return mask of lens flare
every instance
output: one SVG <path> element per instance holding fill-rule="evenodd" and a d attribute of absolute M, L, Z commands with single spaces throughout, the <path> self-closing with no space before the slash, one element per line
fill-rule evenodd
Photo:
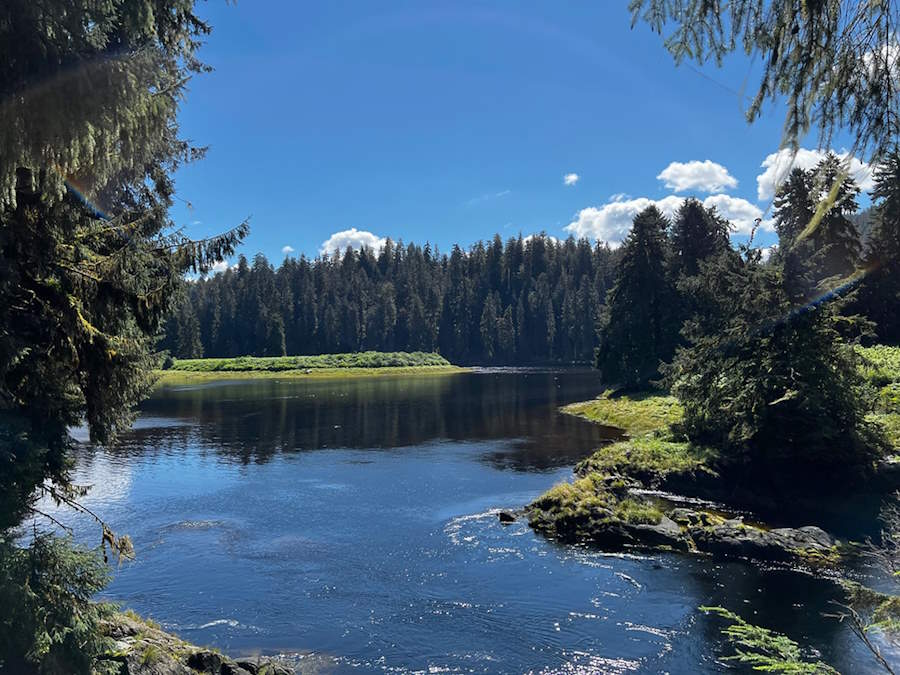
<path fill-rule="evenodd" d="M 64 183 L 68 192 L 82 203 L 91 213 L 95 217 L 107 221 L 112 220 L 111 216 L 94 202 L 89 199 L 86 193 L 86 189 L 76 183 L 74 179 L 70 178 L 64 178 Z"/>

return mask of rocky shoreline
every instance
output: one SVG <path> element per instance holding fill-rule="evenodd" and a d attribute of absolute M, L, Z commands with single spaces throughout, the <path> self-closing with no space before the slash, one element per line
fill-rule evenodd
<path fill-rule="evenodd" d="M 814 522 L 804 522 L 811 510 L 793 512 L 786 527 L 772 526 L 748 517 L 745 509 L 771 513 L 771 504 L 780 502 L 775 477 L 754 477 L 728 467 L 713 449 L 693 446 L 674 437 L 669 426 L 680 418 L 680 410 L 673 398 L 659 394 L 614 399 L 604 396 L 589 402 L 567 406 L 563 411 L 609 427 L 620 423 L 624 439 L 603 447 L 575 466 L 575 480 L 556 485 L 517 513 L 501 513 L 502 523 L 523 516 L 534 530 L 557 541 L 589 545 L 612 552 L 634 549 L 679 552 L 724 557 L 736 557 L 798 565 L 836 568 L 842 557 L 855 551 L 855 545 L 840 541 Z M 798 493 L 791 498 L 796 504 L 804 501 Z"/>
<path fill-rule="evenodd" d="M 289 664 L 270 658 L 232 659 L 212 649 L 196 646 L 162 630 L 159 626 L 130 612 L 116 614 L 102 625 L 104 634 L 113 641 L 113 649 L 101 664 L 109 671 L 123 675 L 294 675 L 295 669 Z"/>
<path fill-rule="evenodd" d="M 715 556 L 749 558 L 761 561 L 834 566 L 849 547 L 816 525 L 770 528 L 746 522 L 741 515 L 730 517 L 717 511 L 661 504 L 664 500 L 643 498 L 638 490 L 626 492 L 618 499 L 601 489 L 595 491 L 593 496 L 583 497 L 584 481 L 593 482 L 594 478 L 583 478 L 575 483 L 581 483 L 574 493 L 583 492 L 572 501 L 566 498 L 573 493 L 565 489 L 548 492 L 517 514 L 501 512 L 501 522 L 510 522 L 515 515 L 526 517 L 531 527 L 541 534 L 565 543 L 587 544 L 611 552 L 634 549 L 704 554 Z"/>

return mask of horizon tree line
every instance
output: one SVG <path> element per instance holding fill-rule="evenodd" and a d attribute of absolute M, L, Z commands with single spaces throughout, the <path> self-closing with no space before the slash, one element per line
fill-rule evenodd
<path fill-rule="evenodd" d="M 727 252 L 738 255 L 729 238 L 734 227 L 714 209 L 688 197 L 671 220 L 654 208 L 639 213 L 622 247 L 570 237 L 561 241 L 545 234 L 477 242 L 466 251 L 456 244 L 448 255 L 431 246 L 388 241 L 378 252 L 366 247 L 314 257 L 287 257 L 277 269 L 260 253 L 250 261 L 244 256 L 223 273 L 194 280 L 168 320 L 160 347 L 178 358 L 299 355 L 364 351 L 436 351 L 458 363 L 595 362 L 610 382 L 643 384 L 658 375 L 658 366 L 674 356 L 684 322 L 705 310 L 697 289 L 689 287 L 706 259 Z M 841 176 L 832 207 L 822 213 L 811 236 L 802 236 L 841 171 L 841 159 L 830 153 L 813 169 L 794 168 L 777 191 L 773 214 L 779 242 L 767 264 L 782 266 L 789 279 L 789 293 L 796 302 L 805 302 L 826 291 L 830 281 L 845 279 L 864 266 L 873 269 L 850 306 L 871 323 L 857 323 L 857 337 L 900 343 L 900 329 L 893 309 L 898 289 L 897 275 L 880 261 L 896 259 L 892 214 L 883 205 L 888 189 L 883 178 L 874 191 L 875 207 L 860 212 L 857 199 L 861 191 L 850 176 Z"/>

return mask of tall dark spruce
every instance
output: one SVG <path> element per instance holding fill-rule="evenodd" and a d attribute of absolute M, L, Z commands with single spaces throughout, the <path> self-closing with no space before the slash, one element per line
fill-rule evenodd
<path fill-rule="evenodd" d="M 80 491 L 69 482 L 70 427 L 86 423 L 92 442 L 108 443 L 133 420 L 134 407 L 150 388 L 156 335 L 189 270 L 202 271 L 233 251 L 246 232 L 246 224 L 206 241 L 192 242 L 178 232 L 167 214 L 174 196 L 173 172 L 181 165 L 202 156 L 202 150 L 179 138 L 176 114 L 189 76 L 207 70 L 194 53 L 209 27 L 194 15 L 192 0 L 112 0 L 108 2 L 11 0 L 0 4 L 0 308 L 0 554 L 0 602 L 15 612 L 0 612 L 0 667 L 15 672 L 88 672 L 99 645 L 95 623 L 99 609 L 87 601 L 104 578 L 89 556 L 39 534 L 28 548 L 21 548 L 15 528 L 25 516 L 39 516 L 37 498 L 47 490 L 58 500 L 75 503 Z M 129 543 L 103 527 L 104 543 L 126 553 Z M 50 520 L 37 518 L 46 530 Z"/>
<path fill-rule="evenodd" d="M 607 299 L 607 305 L 600 332 L 600 343 L 596 355 L 596 365 L 604 382 L 629 388 L 642 387 L 658 377 L 660 365 L 671 358 L 677 341 L 678 326 L 674 318 L 676 291 L 671 281 L 666 262 L 669 257 L 669 247 L 666 233 L 670 223 L 655 206 L 650 206 L 635 217 L 632 228 L 622 247 L 621 256 L 616 269 L 614 282 Z"/>
<path fill-rule="evenodd" d="M 191 311 L 175 311 L 167 321 L 164 346 L 178 357 L 301 354 L 370 350 L 439 351 L 454 362 L 503 363 L 544 361 L 589 362 L 597 343 L 596 324 L 618 254 L 606 247 L 571 238 L 561 242 L 543 235 L 502 241 L 498 235 L 489 242 L 479 242 L 466 251 L 457 245 L 445 256 L 427 246 L 389 242 L 382 250 L 347 250 L 310 260 L 305 257 L 286 259 L 277 271 L 259 254 L 250 265 L 243 257 L 234 268 L 191 284 L 186 299 Z M 199 319 L 196 325 L 190 319 L 191 312 Z"/>

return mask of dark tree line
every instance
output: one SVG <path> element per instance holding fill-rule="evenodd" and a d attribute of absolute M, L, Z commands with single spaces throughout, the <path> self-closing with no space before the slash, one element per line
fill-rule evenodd
<path fill-rule="evenodd" d="M 696 338 L 698 323 L 725 329 L 715 321 L 741 307 L 744 313 L 756 312 L 752 321 L 743 316 L 743 329 L 763 321 L 766 311 L 773 316 L 815 308 L 826 299 L 836 307 L 831 322 L 845 339 L 894 344 L 900 342 L 900 216 L 900 157 L 891 153 L 876 172 L 873 207 L 858 215 L 859 188 L 846 171 L 837 155 L 830 153 L 813 169 L 795 168 L 780 187 L 775 198 L 773 215 L 779 242 L 768 262 L 757 252 L 743 260 L 729 242 L 729 223 L 693 199 L 686 200 L 671 222 L 653 206 L 638 214 L 622 248 L 600 324 L 600 340 L 596 363 L 605 382 L 638 389 L 660 378 L 660 365 L 671 362 L 677 350 Z M 779 288 L 783 298 L 761 287 L 763 277 Z M 867 237 L 864 244 L 856 224 L 863 214 Z M 718 345 L 722 335 L 708 327 L 699 334 L 711 334 Z"/>
<path fill-rule="evenodd" d="M 727 451 L 729 460 L 765 466 L 784 461 L 802 472 L 810 466 L 827 467 L 867 466 L 886 447 L 882 431 L 866 417 L 870 403 L 858 368 L 860 357 L 852 346 L 859 341 L 898 342 L 900 292 L 900 155 L 889 154 L 876 172 L 868 240 L 864 247 L 853 219 L 860 190 L 835 155 L 829 154 L 812 170 L 794 169 L 776 193 L 774 219 L 780 243 L 767 261 L 760 251 L 745 245 L 736 250 L 728 243 L 728 224 L 693 200 L 687 200 L 671 222 L 652 206 L 638 214 L 623 247 L 602 319 L 597 364 L 604 382 L 635 390 L 659 382 L 678 397 L 685 411 L 680 431 L 691 441 Z"/>
<path fill-rule="evenodd" d="M 653 207 L 639 214 L 621 249 L 570 238 L 561 242 L 546 236 L 479 242 L 466 251 L 455 245 L 449 256 L 427 246 L 388 243 L 380 251 L 350 249 L 330 256 L 287 258 L 277 270 L 259 253 L 251 262 L 244 258 L 226 272 L 190 283 L 185 299 L 169 319 L 162 347 L 178 357 L 279 356 L 376 350 L 435 351 L 458 363 L 589 362 L 594 356 L 606 382 L 640 387 L 659 376 L 659 364 L 670 361 L 682 340 L 683 323 L 710 307 L 696 283 L 706 260 L 722 255 L 737 255 L 729 240 L 730 224 L 714 210 L 689 197 L 670 221 Z M 843 322 L 864 339 L 897 342 L 900 337 L 896 317 L 896 218 L 892 210 L 889 159 L 881 170 L 873 208 L 857 214 L 859 187 L 843 171 L 839 158 L 830 153 L 815 169 L 794 169 L 777 192 L 773 214 L 780 241 L 769 264 L 780 266 L 791 301 L 803 305 L 853 277 L 862 268 L 871 272 L 859 282 L 844 314 L 866 317 L 874 324 Z M 864 246 L 856 223 L 864 214 L 868 232 Z"/>
<path fill-rule="evenodd" d="M 338 353 L 365 350 L 437 351 L 457 363 L 520 363 L 550 361 L 590 362 L 598 342 L 596 327 L 619 254 L 608 247 L 570 238 L 563 242 L 544 236 L 510 238 L 504 243 L 498 234 L 489 242 L 479 242 L 466 251 L 456 245 L 447 256 L 428 246 L 387 242 L 380 251 L 348 249 L 334 256 L 287 258 L 277 270 L 259 253 L 251 262 L 241 257 L 237 265 L 223 273 L 190 283 L 186 300 L 170 318 L 162 346 L 178 357 Z"/>

